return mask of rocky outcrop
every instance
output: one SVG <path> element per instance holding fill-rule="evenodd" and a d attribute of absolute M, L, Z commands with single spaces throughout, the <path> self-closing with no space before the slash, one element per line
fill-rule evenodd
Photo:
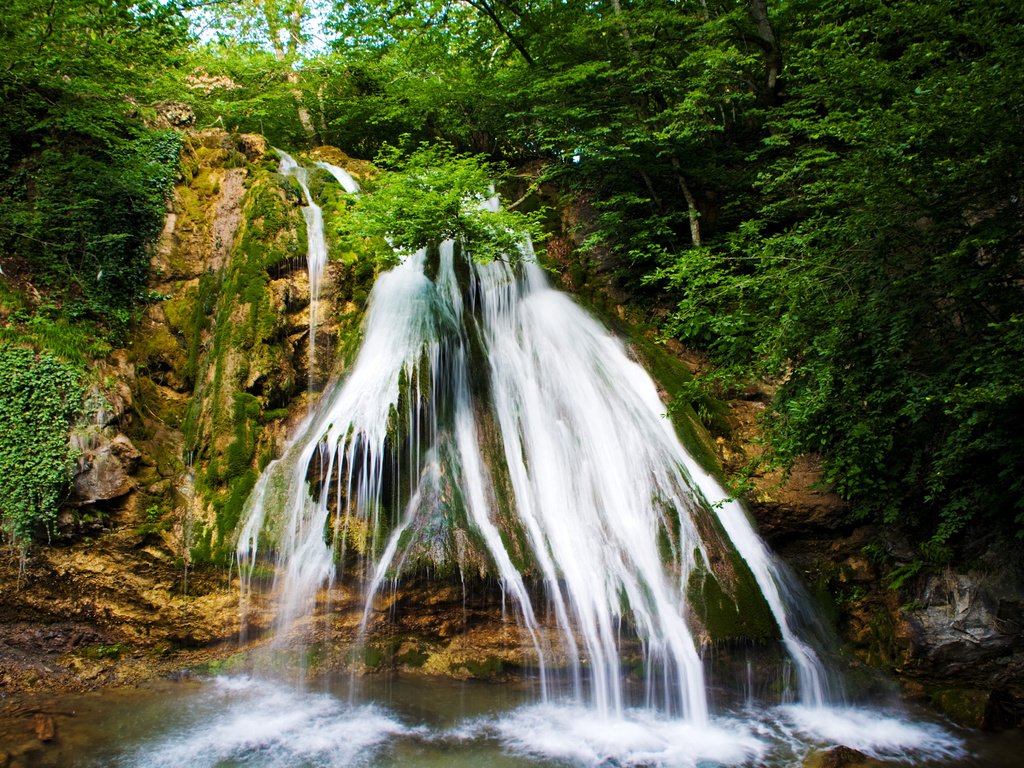
<path fill-rule="evenodd" d="M 926 575 L 915 581 L 907 592 L 910 599 L 899 607 L 894 629 L 895 643 L 898 649 L 898 671 L 913 683 L 914 687 L 934 705 L 962 723 L 976 727 L 1024 727 L 1024 581 L 1012 558 L 997 558 L 989 552 L 987 568 L 963 572 L 947 569 Z"/>
<path fill-rule="evenodd" d="M 1024 649 L 1020 648 L 1024 625 L 1024 586 L 1005 569 L 959 573 L 948 569 L 942 572 L 925 576 L 913 591 L 914 599 L 903 608 L 900 640 L 905 643 L 908 657 L 931 674 L 941 677 L 955 676 L 980 682 L 998 677 L 1011 684 L 1016 680 L 1019 684 L 1024 666 Z"/>
<path fill-rule="evenodd" d="M 83 451 L 79 459 L 79 470 L 72 482 L 71 504 L 80 506 L 117 499 L 125 496 L 135 489 L 136 485 L 133 477 L 141 459 L 141 454 L 126 435 L 120 433 L 110 437 L 101 432 L 92 435 L 91 446 Z"/>
<path fill-rule="evenodd" d="M 805 759 L 803 763 L 803 768 L 884 768 L 888 763 L 874 759 L 854 749 L 844 746 L 838 746 L 829 749 L 817 750 L 812 751 Z"/>

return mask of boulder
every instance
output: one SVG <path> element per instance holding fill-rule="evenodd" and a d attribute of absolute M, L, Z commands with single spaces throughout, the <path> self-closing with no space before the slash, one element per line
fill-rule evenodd
<path fill-rule="evenodd" d="M 34 731 L 37 739 L 41 742 L 49 742 L 54 740 L 56 736 L 56 727 L 53 718 L 49 715 L 42 713 L 36 713 L 34 716 Z"/>
<path fill-rule="evenodd" d="M 831 748 L 811 752 L 803 762 L 804 768 L 877 768 L 885 764 L 870 757 L 859 751 L 846 746 L 836 746 Z"/>
<path fill-rule="evenodd" d="M 188 129 L 195 125 L 196 117 L 191 107 L 183 102 L 165 101 L 153 105 L 157 115 L 153 123 L 154 127 L 164 129 L 171 128 Z"/>
<path fill-rule="evenodd" d="M 112 439 L 101 433 L 94 438 L 92 447 L 86 449 L 79 461 L 79 471 L 74 478 L 72 485 L 72 503 L 81 506 L 124 497 L 136 487 L 133 477 L 142 456 L 125 434 L 117 434 Z"/>
<path fill-rule="evenodd" d="M 1020 648 L 1024 629 L 1024 591 L 1010 574 L 998 572 L 978 572 L 960 573 L 948 570 L 944 573 L 929 575 L 923 580 L 915 600 L 902 612 L 908 649 L 912 657 L 927 663 L 933 672 L 960 676 L 985 667 L 985 663 Z"/>
<path fill-rule="evenodd" d="M 256 134 L 241 134 L 238 138 L 238 146 L 250 163 L 258 162 L 266 153 L 269 146 L 267 140 L 263 136 Z"/>

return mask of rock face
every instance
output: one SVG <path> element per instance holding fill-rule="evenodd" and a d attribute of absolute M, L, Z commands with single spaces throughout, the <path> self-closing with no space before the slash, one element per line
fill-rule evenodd
<path fill-rule="evenodd" d="M 912 586 L 911 601 L 900 607 L 895 631 L 901 673 L 914 681 L 934 705 L 959 722 L 975 727 L 1024 727 L 1024 583 L 1012 559 L 994 558 L 990 552 L 988 568 L 964 573 L 948 570 L 921 578 Z"/>
<path fill-rule="evenodd" d="M 238 587 L 226 577 L 235 521 L 259 468 L 272 458 L 285 432 L 284 420 L 303 402 L 308 369 L 307 346 L 309 290 L 305 272 L 305 229 L 300 195 L 292 180 L 277 175 L 277 162 L 263 137 L 211 130 L 186 134 L 181 178 L 169 207 L 165 228 L 152 253 L 150 289 L 163 298 L 148 305 L 128 345 L 97 364 L 81 421 L 72 438 L 80 460 L 53 546 L 40 546 L 22 556 L 0 552 L 0 693 L 47 686 L 77 688 L 116 682 L 184 666 L 236 649 L 239 629 Z M 345 334 L 356 332 L 374 267 L 350 252 L 330 263 L 322 291 L 320 342 L 327 350 L 319 377 L 327 377 Z M 326 218 L 346 205 L 326 174 L 320 181 Z M 169 125 L 188 126 L 190 117 L 170 103 L 160 117 Z"/>
<path fill-rule="evenodd" d="M 1015 668 L 1019 677 L 1024 655 L 1019 647 L 1024 629 L 1024 589 L 1008 572 L 1003 570 L 992 572 L 957 573 L 952 571 L 926 576 L 917 588 L 917 598 L 903 613 L 905 625 L 904 636 L 910 656 L 937 676 L 955 676 L 982 681 L 995 675 L 1004 676 Z"/>
<path fill-rule="evenodd" d="M 74 478 L 72 488 L 72 503 L 84 505 L 121 498 L 135 489 L 134 475 L 142 455 L 125 434 L 119 434 L 109 437 L 101 433 L 96 436 L 96 446 L 85 451 L 79 460 L 80 469 Z"/>

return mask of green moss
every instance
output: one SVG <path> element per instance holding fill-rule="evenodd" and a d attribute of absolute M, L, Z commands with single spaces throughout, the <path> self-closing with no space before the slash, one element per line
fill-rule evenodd
<path fill-rule="evenodd" d="M 190 558 L 193 566 L 203 566 L 213 564 L 213 559 L 212 542 L 213 530 L 206 528 L 201 521 L 195 521 L 193 525 L 190 547 Z"/>
<path fill-rule="evenodd" d="M 262 412 L 267 398 L 283 398 L 295 382 L 281 376 L 277 361 L 288 354 L 282 317 L 273 310 L 268 289 L 270 278 L 268 271 L 304 252 L 304 222 L 297 206 L 270 174 L 250 172 L 238 239 L 222 273 L 203 275 L 195 288 L 187 290 L 170 308 L 169 319 L 188 340 L 187 374 L 197 385 L 196 395 L 182 423 L 187 451 L 207 468 L 197 476 L 197 491 L 212 504 L 216 518 L 209 556 L 218 561 L 226 557 L 226 544 L 254 481 L 256 452 L 264 422 L 285 414 L 281 409 L 268 416 Z M 226 445 L 219 437 L 227 434 L 232 438 Z M 199 557 L 207 555 L 200 543 Z M 256 381 L 259 387 L 248 391 Z"/>
<path fill-rule="evenodd" d="M 228 538 L 239 522 L 242 510 L 246 500 L 255 485 L 257 477 L 255 471 L 248 469 L 231 481 L 227 500 L 217 515 L 217 521 L 216 525 L 222 547 L 226 544 Z"/>
<path fill-rule="evenodd" d="M 194 668 L 196 672 L 200 674 L 213 676 L 226 674 L 239 671 L 245 669 L 249 664 L 249 655 L 245 652 L 238 652 L 225 659 L 220 659 L 211 661 Z"/>
<path fill-rule="evenodd" d="M 174 294 L 163 301 L 163 308 L 171 329 L 185 338 L 189 337 L 189 330 L 195 314 L 195 306 L 198 296 L 198 290 L 196 286 L 187 286 L 179 283 Z"/>
<path fill-rule="evenodd" d="M 711 440 L 707 432 L 708 425 L 720 432 L 727 430 L 727 407 L 712 397 L 704 397 L 692 403 L 681 400 L 677 397 L 693 379 L 688 367 L 664 348 L 648 338 L 642 328 L 628 324 L 619 324 L 630 340 L 632 347 L 640 362 L 651 377 L 670 397 L 668 412 L 679 438 L 704 470 L 724 482 L 724 476 Z"/>
<path fill-rule="evenodd" d="M 173 428 L 181 426 L 186 414 L 187 402 L 168 396 L 162 391 L 149 378 L 141 377 L 136 380 L 136 407 L 148 416 L 154 417 L 163 423 Z"/>
<path fill-rule="evenodd" d="M 493 678 L 502 674 L 504 670 L 504 663 L 497 657 L 492 655 L 480 660 L 468 660 L 454 665 L 454 669 L 464 669 L 475 678 L 482 679 L 488 679 Z"/>
<path fill-rule="evenodd" d="M 766 641 L 779 639 L 779 630 L 773 616 L 750 571 L 739 557 L 730 551 L 737 577 L 735 584 L 727 594 L 718 580 L 701 562 L 690 576 L 687 591 L 688 602 L 699 616 L 706 630 L 714 641 Z"/>
<path fill-rule="evenodd" d="M 363 648 L 362 655 L 362 662 L 368 669 L 375 670 L 379 669 L 383 667 L 387 658 L 385 651 L 375 646 L 368 645 Z"/>
<path fill-rule="evenodd" d="M 429 658 L 429 653 L 418 647 L 409 650 L 395 657 L 396 662 L 401 665 L 414 668 L 419 668 L 423 666 Z"/>
<path fill-rule="evenodd" d="M 263 424 L 266 424 L 272 421 L 286 418 L 290 412 L 288 408 L 278 408 L 264 411 L 261 416 L 260 419 Z"/>
<path fill-rule="evenodd" d="M 115 659 L 119 658 L 123 655 L 132 651 L 132 646 L 121 643 L 114 643 L 116 644 L 105 645 L 87 646 L 80 651 L 80 655 L 85 658 L 96 660 L 109 659 Z"/>
<path fill-rule="evenodd" d="M 929 697 L 932 705 L 960 725 L 973 728 L 979 728 L 984 727 L 991 696 L 989 692 L 984 690 L 964 688 L 941 688 L 931 691 Z"/>

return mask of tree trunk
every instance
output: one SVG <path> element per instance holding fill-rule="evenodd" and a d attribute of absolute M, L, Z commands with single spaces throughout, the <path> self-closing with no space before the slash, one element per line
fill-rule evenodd
<path fill-rule="evenodd" d="M 762 96 L 765 103 L 772 104 L 776 102 L 780 87 L 780 78 L 783 64 L 781 50 L 775 33 L 769 19 L 767 9 L 767 0 L 749 0 L 747 8 L 750 18 L 754 22 L 765 58 L 765 77 L 764 88 Z"/>
<path fill-rule="evenodd" d="M 489 18 L 495 25 L 501 34 L 506 37 L 513 46 L 520 54 L 528 65 L 534 65 L 534 59 L 529 53 L 522 41 L 508 29 L 498 16 L 495 6 L 486 0 L 462 0 L 478 10 Z"/>
<path fill-rule="evenodd" d="M 677 180 L 681 190 L 687 203 L 689 223 L 692 243 L 696 247 L 700 247 L 702 243 L 699 220 L 699 210 L 694 196 L 687 183 L 683 174 L 681 164 L 677 158 L 673 155 L 672 160 L 672 164 L 676 172 Z"/>
<path fill-rule="evenodd" d="M 285 19 L 272 13 L 273 5 L 265 2 L 263 9 L 272 48 L 277 59 L 288 64 L 289 68 L 286 78 L 287 82 L 295 86 L 290 90 L 295 100 L 299 122 L 311 144 L 318 144 L 316 131 L 309 111 L 304 104 L 302 92 L 299 86 L 299 74 L 292 65 L 297 55 L 301 42 L 301 26 L 305 4 L 304 0 L 296 4 Z M 287 32 L 287 42 L 282 40 L 281 32 Z"/>

